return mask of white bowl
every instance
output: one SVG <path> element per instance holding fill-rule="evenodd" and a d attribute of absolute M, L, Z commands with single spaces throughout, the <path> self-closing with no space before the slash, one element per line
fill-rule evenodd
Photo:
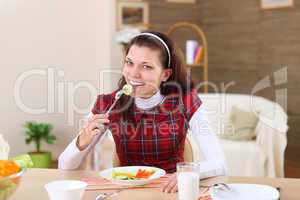
<path fill-rule="evenodd" d="M 60 180 L 58 181 L 49 182 L 44 186 L 48 193 L 50 200 L 81 200 L 84 194 L 84 192 L 87 186 L 87 183 L 82 181 L 74 180 Z"/>

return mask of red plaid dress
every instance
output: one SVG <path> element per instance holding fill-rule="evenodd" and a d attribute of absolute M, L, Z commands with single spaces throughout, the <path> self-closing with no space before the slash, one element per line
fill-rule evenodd
<path fill-rule="evenodd" d="M 194 113 L 201 106 L 201 101 L 198 97 L 196 91 L 192 90 L 191 92 L 181 97 L 178 95 L 170 95 L 166 96 L 162 103 L 149 110 L 141 110 L 133 103 L 129 106 L 125 116 L 117 112 L 112 112 L 109 117 L 110 121 L 109 127 L 112 132 L 121 166 L 138 165 L 155 166 L 164 169 L 170 173 L 176 171 L 176 163 L 183 161 L 183 156 L 185 140 L 189 121 Z M 92 110 L 93 114 L 104 113 L 110 106 L 113 102 L 116 91 L 108 95 L 99 95 L 94 107 Z"/>

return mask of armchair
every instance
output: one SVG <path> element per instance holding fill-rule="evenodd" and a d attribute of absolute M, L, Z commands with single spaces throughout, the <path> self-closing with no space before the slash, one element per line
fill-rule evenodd
<path fill-rule="evenodd" d="M 238 94 L 199 94 L 200 97 L 206 109 L 206 115 L 210 123 L 210 126 L 217 135 L 224 133 L 226 125 L 229 123 L 229 118 L 232 106 L 235 106 L 246 111 L 257 113 L 259 120 L 255 130 L 256 136 L 255 140 L 238 141 L 232 140 L 220 139 L 221 144 L 226 158 L 229 176 L 257 176 L 280 177 L 284 177 L 284 153 L 287 143 L 287 136 L 286 136 L 288 128 L 287 123 L 287 116 L 283 109 L 276 103 L 261 97 Z"/>

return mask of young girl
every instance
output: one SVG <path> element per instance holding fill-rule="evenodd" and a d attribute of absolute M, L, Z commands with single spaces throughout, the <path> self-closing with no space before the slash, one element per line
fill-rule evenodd
<path fill-rule="evenodd" d="M 224 158 L 216 137 L 208 128 L 203 109 L 202 102 L 198 97 L 193 84 L 187 74 L 185 66 L 177 48 L 169 37 L 162 33 L 149 31 L 140 34 L 133 38 L 128 47 L 122 72 L 123 76 L 120 81 L 118 90 L 110 94 L 104 95 L 99 95 L 87 124 L 59 157 L 59 169 L 77 169 L 84 158 L 97 142 L 106 129 L 111 130 L 116 146 L 116 150 L 121 166 L 134 165 L 140 165 L 155 166 L 164 169 L 169 173 L 175 173 L 162 187 L 164 192 L 177 192 L 176 173 L 176 163 L 184 161 L 183 153 L 187 130 L 189 129 L 204 158 L 200 165 L 200 178 L 225 174 L 225 165 Z M 114 102 L 116 93 L 126 84 L 131 84 L 134 89 L 130 96 L 123 95 L 109 114 L 104 114 Z"/>

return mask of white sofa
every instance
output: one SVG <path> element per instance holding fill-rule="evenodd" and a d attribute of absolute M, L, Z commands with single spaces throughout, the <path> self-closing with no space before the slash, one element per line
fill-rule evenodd
<path fill-rule="evenodd" d="M 200 97 L 206 110 L 206 115 L 210 123 L 210 126 L 216 134 L 220 134 L 224 133 L 226 125 L 229 121 L 230 112 L 233 105 L 243 110 L 254 112 L 258 114 L 259 121 L 255 130 L 257 139 L 249 141 L 237 141 L 220 139 L 220 142 L 224 151 L 227 163 L 229 176 L 257 176 L 280 177 L 284 177 L 284 153 L 287 143 L 287 136 L 286 136 L 288 128 L 287 123 L 287 116 L 283 109 L 276 103 L 261 97 L 247 95 L 233 94 L 199 94 Z"/>

